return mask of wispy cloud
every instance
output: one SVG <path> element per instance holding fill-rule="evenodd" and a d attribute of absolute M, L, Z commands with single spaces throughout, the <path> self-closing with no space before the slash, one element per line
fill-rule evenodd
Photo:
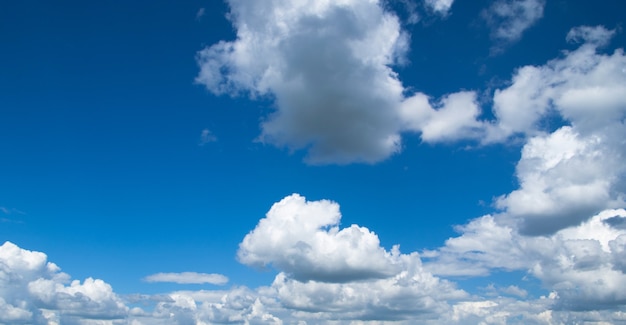
<path fill-rule="evenodd" d="M 427 7 L 428 8 L 437 13 L 443 15 L 447 15 L 449 11 L 453 4 L 454 0 L 425 0 L 424 2 Z"/>
<path fill-rule="evenodd" d="M 149 282 L 169 282 L 181 284 L 203 284 L 207 283 L 211 284 L 220 285 L 226 284 L 228 282 L 228 278 L 226 276 L 219 274 L 213 274 L 190 272 L 183 272 L 181 273 L 159 273 L 147 276 L 144 279 L 144 281 Z"/>
<path fill-rule="evenodd" d="M 208 129 L 203 129 L 200 136 L 199 145 L 202 146 L 203 146 L 209 143 L 217 141 L 217 137 Z"/>
<path fill-rule="evenodd" d="M 199 20 L 205 15 L 205 8 L 201 8 L 197 11 L 196 15 L 196 19 Z"/>
<path fill-rule="evenodd" d="M 491 35 L 496 43 L 492 48 L 492 52 L 496 54 L 502 51 L 504 47 L 519 40 L 525 31 L 537 22 L 543 15 L 545 4 L 545 0 L 498 0 L 482 13 L 484 18 L 492 29 Z"/>

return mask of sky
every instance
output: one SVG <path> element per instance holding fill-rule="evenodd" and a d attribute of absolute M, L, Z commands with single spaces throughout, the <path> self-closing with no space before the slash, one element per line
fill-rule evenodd
<path fill-rule="evenodd" d="M 353 0 L 252 1 L 226 0 L 94 2 L 25 0 L 0 4 L 0 324 L 626 324 L 626 67 L 624 21 L 625 4 L 620 0 L 585 1 L 541 0 Z"/>

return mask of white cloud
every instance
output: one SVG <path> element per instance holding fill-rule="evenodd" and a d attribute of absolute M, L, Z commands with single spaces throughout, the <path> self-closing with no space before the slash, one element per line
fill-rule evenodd
<path fill-rule="evenodd" d="M 203 129 L 201 133 L 200 138 L 199 145 L 202 146 L 208 144 L 208 143 L 217 141 L 217 137 L 208 129 Z"/>
<path fill-rule="evenodd" d="M 429 105 L 415 108 L 410 107 L 415 100 L 404 98 L 405 89 L 390 66 L 403 62 L 405 54 L 408 50 L 409 36 L 401 27 L 398 17 L 384 9 L 381 2 L 352 0 L 334 1 L 317 0 L 306 2 L 281 1 L 249 2 L 231 0 L 230 4 L 232 21 L 237 31 L 237 40 L 229 42 L 222 41 L 199 52 L 197 56 L 200 72 L 195 80 L 216 94 L 249 94 L 252 98 L 264 96 L 275 101 L 276 110 L 262 121 L 259 141 L 294 150 L 306 149 L 308 153 L 306 161 L 313 164 L 362 162 L 371 163 L 383 160 L 401 150 L 401 133 L 405 131 L 422 132 L 426 141 L 442 141 L 461 137 L 478 124 L 470 120 L 478 115 L 473 93 L 464 92 L 443 96 L 440 112 Z M 448 0 L 429 1 L 425 3 L 440 14 L 446 12 L 453 3 Z M 415 115 L 427 114 L 424 121 Z M 414 97 L 420 98 L 426 96 L 417 92 Z"/>
<path fill-rule="evenodd" d="M 573 28 L 569 31 L 565 39 L 570 42 L 589 43 L 593 44 L 598 47 L 606 45 L 615 34 L 615 30 L 608 30 L 602 27 L 596 26 L 597 27 L 585 26 L 581 26 Z"/>
<path fill-rule="evenodd" d="M 488 9 L 484 11 L 483 15 L 492 29 L 492 37 L 499 42 L 509 43 L 514 42 L 520 39 L 525 30 L 531 27 L 538 20 L 543 17 L 543 13 L 545 5 L 545 0 L 498 0 L 491 5 Z"/>
<path fill-rule="evenodd" d="M 238 258 L 242 263 L 253 266 L 271 265 L 302 281 L 312 280 L 324 282 L 341 282 L 377 278 L 385 278 L 398 274 L 401 270 L 405 259 L 412 259 L 413 257 L 400 254 L 398 246 L 389 251 L 381 247 L 377 235 L 365 228 L 355 225 L 339 230 L 340 213 L 338 204 L 327 200 L 310 202 L 298 194 L 294 194 L 273 205 L 266 217 L 260 221 L 256 228 L 247 235 L 239 246 Z"/>
<path fill-rule="evenodd" d="M 148 282 L 171 282 L 181 284 L 202 284 L 206 283 L 218 285 L 222 285 L 227 283 L 229 279 L 225 276 L 220 274 L 213 274 L 190 272 L 184 272 L 180 273 L 159 273 L 151 275 L 145 277 L 144 280 Z"/>
<path fill-rule="evenodd" d="M 277 110 L 261 124 L 262 132 L 258 140 L 282 147 L 309 150 L 308 162 L 315 163 L 377 162 L 398 151 L 400 147 L 399 123 L 395 109 L 402 98 L 403 88 L 390 67 L 406 49 L 406 36 L 401 30 L 397 16 L 384 11 L 377 1 L 325 1 L 295 2 L 287 1 L 251 2 L 229 1 L 232 20 L 237 30 L 237 41 L 221 42 L 198 52 L 198 60 L 201 70 L 196 80 L 216 94 L 246 92 L 253 96 L 273 96 Z"/>
<path fill-rule="evenodd" d="M 390 252 L 381 247 L 378 237 L 368 229 L 354 225 L 342 229 L 338 227 L 341 217 L 338 204 L 327 200 L 309 202 L 302 196 L 294 194 L 273 205 L 265 218 L 261 220 L 255 229 L 246 236 L 240 245 L 239 260 L 245 264 L 262 266 L 270 264 L 282 272 L 276 278 L 270 289 L 274 291 L 277 300 L 287 308 L 313 314 L 318 313 L 326 319 L 377 319 L 381 320 L 435 318 L 449 307 L 445 300 L 464 298 L 466 293 L 455 288 L 453 284 L 439 279 L 424 271 L 418 254 L 401 254 L 397 245 Z"/>
<path fill-rule="evenodd" d="M 206 9 L 205 8 L 201 8 L 197 11 L 196 15 L 196 19 L 198 20 L 202 18 L 205 14 L 206 13 Z"/>
<path fill-rule="evenodd" d="M 622 306 L 626 301 L 626 294 L 621 290 L 626 284 L 626 275 L 622 270 L 621 263 L 626 242 L 626 229 L 614 227 L 626 218 L 626 210 L 605 210 L 579 225 L 563 229 L 552 235 L 530 237 L 521 235 L 505 225 L 499 225 L 492 215 L 473 220 L 468 225 L 459 229 L 462 233 L 459 237 L 451 238 L 446 241 L 446 245 L 435 252 L 428 252 L 433 261 L 425 263 L 425 268 L 436 274 L 449 275 L 485 275 L 494 269 L 517 270 L 524 270 L 541 281 L 544 287 L 554 292 L 554 310 L 602 310 Z"/>
<path fill-rule="evenodd" d="M 425 94 L 418 93 L 406 99 L 402 104 L 400 109 L 401 115 L 406 124 L 406 129 L 421 133 L 422 140 L 429 142 L 449 141 L 463 139 L 479 138 L 483 136 L 484 130 L 484 124 L 477 119 L 481 112 L 476 100 L 476 93 L 466 91 L 447 95 L 438 102 L 434 107 L 430 104 L 429 99 Z"/>
<path fill-rule="evenodd" d="M 57 322 L 66 323 L 80 323 L 80 320 L 112 320 L 124 318 L 127 312 L 127 308 L 108 284 L 98 279 L 87 278 L 82 284 L 78 281 L 72 281 L 68 286 L 69 276 L 61 272 L 55 264 L 48 262 L 45 254 L 22 249 L 10 242 L 5 242 L 0 248 L 0 312 L 0 321 L 10 323 L 23 323 L 46 324 Z"/>
<path fill-rule="evenodd" d="M 432 10 L 440 14 L 445 15 L 448 13 L 454 1 L 455 0 L 425 0 L 425 5 Z"/>
<path fill-rule="evenodd" d="M 582 136 L 566 125 L 549 135 L 532 137 L 522 150 L 522 156 L 517 166 L 517 176 L 520 181 L 520 188 L 497 199 L 496 205 L 506 210 L 506 214 L 520 224 L 521 231 L 532 234 L 550 233 L 571 225 L 577 224 L 603 209 L 620 205 L 621 201 L 619 198 L 622 194 L 614 190 L 615 183 L 624 170 L 621 166 L 621 155 L 606 144 L 607 140 L 600 135 Z"/>
<path fill-rule="evenodd" d="M 585 41 L 575 51 L 565 52 L 564 57 L 552 60 L 542 66 L 524 66 L 516 72 L 509 87 L 495 92 L 493 109 L 497 119 L 497 124 L 488 130 L 486 142 L 501 141 L 513 134 L 519 133 L 535 135 L 542 130 L 538 124 L 540 119 L 553 112 L 558 113 L 580 131 L 596 130 L 608 123 L 620 122 L 626 108 L 626 99 L 622 95 L 626 89 L 626 58 L 620 48 L 611 55 L 597 53 L 598 47 L 606 44 L 614 32 L 601 27 L 582 27 L 571 29 L 566 38 L 571 41 Z"/>
<path fill-rule="evenodd" d="M 621 289 L 626 285 L 626 275 L 621 271 L 626 242 L 626 210 L 606 210 L 579 226 L 562 230 L 551 236 L 529 237 L 520 235 L 506 226 L 499 225 L 489 216 L 475 220 L 461 230 L 463 235 L 448 240 L 445 247 L 429 255 L 439 257 L 423 265 L 417 253 L 396 255 L 401 265 L 396 273 L 383 277 L 355 278 L 350 281 L 331 282 L 312 279 L 301 281 L 282 268 L 271 285 L 254 289 L 236 286 L 227 290 L 179 291 L 158 295 L 128 295 L 123 301 L 105 281 L 88 278 L 82 283 L 74 281 L 68 284 L 69 276 L 60 272 L 57 266 L 47 261 L 45 254 L 24 250 L 8 242 L 0 247 L 0 323 L 61 324 L 151 324 L 215 324 L 230 323 L 253 324 L 339 324 L 396 322 L 400 324 L 422 323 L 427 324 L 549 324 L 574 323 L 582 319 L 618 323 L 626 320 L 626 313 L 622 307 L 626 298 Z M 467 270 L 466 275 L 480 274 L 474 270 L 499 268 L 527 270 L 529 275 L 538 278 L 551 293 L 545 297 L 533 298 L 520 286 L 494 287 L 501 296 L 487 298 L 468 294 L 451 283 L 426 271 L 438 263 L 441 269 Z M 297 223 L 324 236 L 339 233 L 327 222 L 338 222 L 338 205 L 329 201 L 306 202 L 302 197 L 293 195 L 276 204 L 255 230 L 263 228 L 262 224 L 276 223 L 288 230 L 283 233 L 272 233 L 279 239 L 298 231 Z M 327 260 L 318 260 L 322 275 L 329 270 L 338 270 L 332 251 Z M 276 216 L 276 210 L 293 217 L 290 221 Z M 305 232 L 299 233 L 305 240 L 317 235 Z M 359 241 L 349 241 L 356 244 L 351 250 L 363 249 Z M 312 245 L 311 249 L 327 252 L 323 246 Z M 327 238 L 330 247 L 338 239 Z M 127 307 L 129 303 L 140 307 Z M 349 270 L 353 267 L 344 265 Z"/>
<path fill-rule="evenodd" d="M 498 119 L 495 123 L 487 125 L 485 142 L 501 141 L 514 134 L 522 133 L 529 137 L 515 171 L 521 188 L 499 198 L 496 203 L 513 222 L 518 223 L 522 232 L 533 234 L 549 233 L 580 222 L 603 209 L 623 206 L 626 168 L 622 162 L 626 153 L 623 139 L 626 135 L 626 128 L 622 121 L 626 115 L 626 98 L 620 94 L 626 93 L 626 58 L 620 48 L 611 55 L 597 54 L 597 47 L 606 44 L 613 32 L 601 27 L 580 27 L 572 29 L 567 38 L 571 41 L 585 41 L 578 49 L 565 53 L 564 57 L 550 61 L 545 65 L 537 67 L 528 66 L 519 69 L 508 88 L 496 91 L 494 97 L 494 112 Z M 539 126 L 541 119 L 557 112 L 568 125 L 548 133 Z"/>

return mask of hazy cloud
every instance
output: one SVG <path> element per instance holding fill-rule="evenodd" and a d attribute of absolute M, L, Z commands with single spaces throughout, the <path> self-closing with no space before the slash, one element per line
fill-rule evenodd
<path fill-rule="evenodd" d="M 197 11 L 196 15 L 196 19 L 199 20 L 205 15 L 205 8 L 201 8 Z"/>
<path fill-rule="evenodd" d="M 444 15 L 446 15 L 449 11 L 454 1 L 455 0 L 424 0 L 425 5 L 430 9 L 437 13 Z"/>
<path fill-rule="evenodd" d="M 222 285 L 227 283 L 229 279 L 225 276 L 220 274 L 213 274 L 190 272 L 184 272 L 180 273 L 159 273 L 151 275 L 145 277 L 144 280 L 148 282 L 171 282 L 181 284 L 202 284 L 206 283 L 218 285 Z"/>
<path fill-rule="evenodd" d="M 200 138 L 199 145 L 202 146 L 207 144 L 213 142 L 217 141 L 217 137 L 214 135 L 212 133 L 209 129 L 203 129 L 201 133 Z"/>
<path fill-rule="evenodd" d="M 483 16 L 486 20 L 492 30 L 491 36 L 495 41 L 501 43 L 496 45 L 491 49 L 497 52 L 501 50 L 501 46 L 517 41 L 521 38 L 523 33 L 537 21 L 542 18 L 545 5 L 545 0 L 498 0 L 483 12 Z"/>

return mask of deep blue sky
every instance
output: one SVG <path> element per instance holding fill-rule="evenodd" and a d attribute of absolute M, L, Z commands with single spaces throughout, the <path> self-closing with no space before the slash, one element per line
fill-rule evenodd
<path fill-rule="evenodd" d="M 521 139 L 485 145 L 474 139 L 426 143 L 418 133 L 403 132 L 402 151 L 374 164 L 365 163 L 312 165 L 303 162 L 307 150 L 292 150 L 256 141 L 262 121 L 277 108 L 272 95 L 252 98 L 246 95 L 216 95 L 194 81 L 199 72 L 197 52 L 222 40 L 235 41 L 236 29 L 226 17 L 230 7 L 220 1 L 142 1 L 116 2 L 24 0 L 0 4 L 0 205 L 5 211 L 0 227 L 0 242 L 10 241 L 25 249 L 43 252 L 76 280 L 91 277 L 104 279 L 118 294 L 163 292 L 177 288 L 215 288 L 211 285 L 183 285 L 146 283 L 142 278 L 160 272 L 193 272 L 225 274 L 230 284 L 252 287 L 271 284 L 275 270 L 260 271 L 237 262 L 237 247 L 274 203 L 295 192 L 311 200 L 330 199 L 341 204 L 341 227 L 357 224 L 375 232 L 386 250 L 399 243 L 402 253 L 440 248 L 448 238 L 459 235 L 454 226 L 495 211 L 494 199 L 520 187 L 514 171 L 525 141 Z M 624 4 L 618 0 L 604 0 L 592 6 L 588 1 L 546 1 L 543 17 L 528 28 L 520 39 L 508 43 L 494 39 L 483 14 L 493 1 L 456 1 L 445 17 L 424 11 L 416 24 L 406 22 L 407 12 L 399 0 L 387 3 L 388 10 L 396 10 L 405 31 L 411 36 L 405 65 L 392 65 L 407 92 L 423 92 L 435 100 L 446 94 L 463 90 L 476 91 L 484 120 L 493 120 L 492 99 L 494 90 L 507 87 L 518 66 L 541 65 L 579 47 L 564 40 L 572 27 L 601 25 L 617 31 L 608 47 L 599 49 L 602 54 L 624 46 L 623 20 Z M 523 272 L 500 275 L 477 279 L 474 286 L 498 283 L 509 285 L 525 276 Z M 549 132 L 565 123 L 557 118 L 542 121 Z M 217 140 L 203 144 L 201 133 L 207 128 Z M 539 285 L 529 284 L 530 291 Z"/>

